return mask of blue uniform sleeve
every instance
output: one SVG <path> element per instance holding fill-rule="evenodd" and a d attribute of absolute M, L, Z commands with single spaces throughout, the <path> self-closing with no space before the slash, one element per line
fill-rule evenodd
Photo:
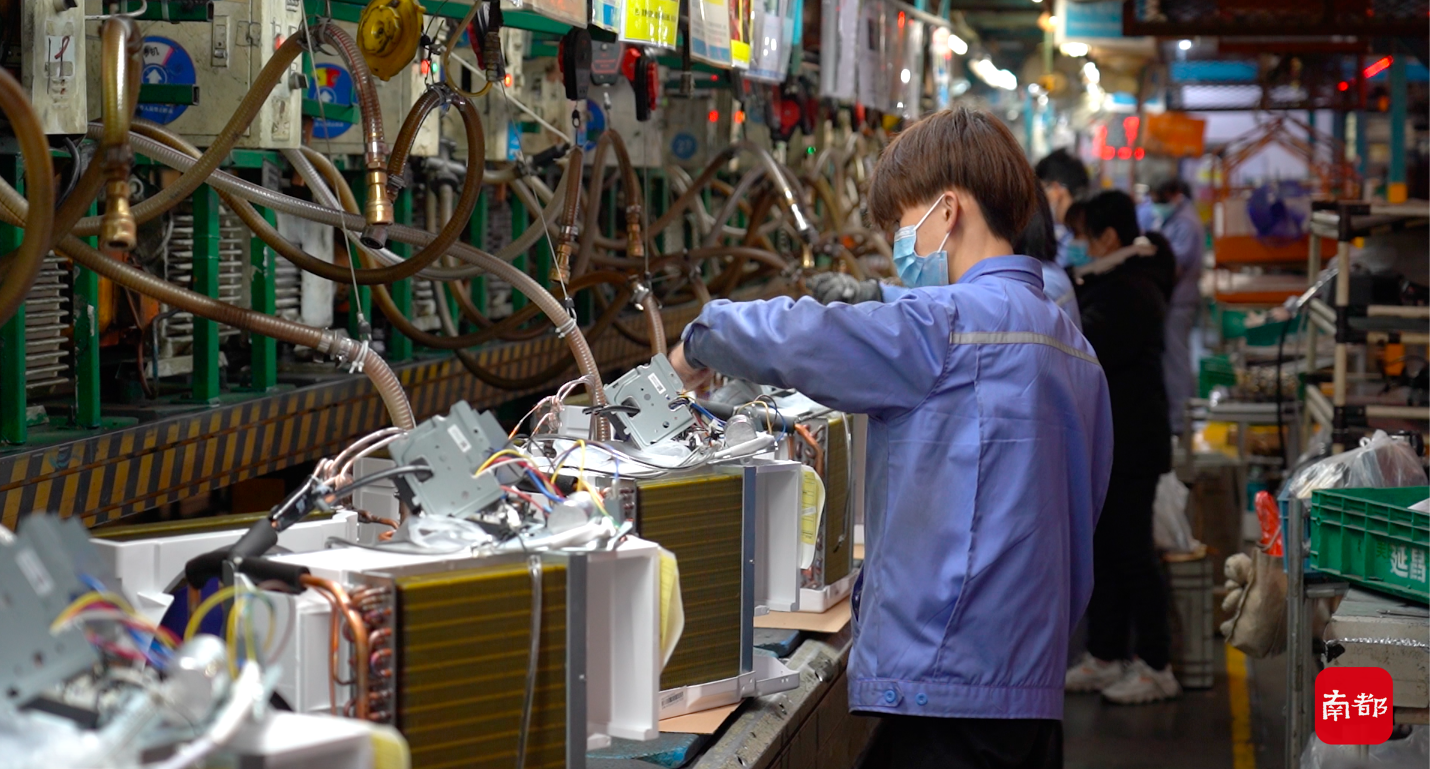
<path fill-rule="evenodd" d="M 1178 276 L 1196 271 L 1203 257 L 1204 235 L 1202 228 L 1180 215 L 1170 217 L 1163 227 L 1163 233 L 1167 238 L 1176 257 Z"/>
<path fill-rule="evenodd" d="M 912 409 L 924 400 L 944 372 L 953 310 L 925 297 L 891 303 L 869 302 L 853 305 L 838 303 L 826 306 L 807 296 L 797 301 L 784 297 L 770 300 L 735 303 L 723 299 L 710 303 L 684 331 L 685 354 L 693 364 L 762 384 L 796 389 L 826 406 L 849 412 L 891 417 Z"/>
<path fill-rule="evenodd" d="M 911 288 L 884 283 L 880 283 L 881 297 L 881 301 L 886 302 L 894 302 L 912 290 Z"/>

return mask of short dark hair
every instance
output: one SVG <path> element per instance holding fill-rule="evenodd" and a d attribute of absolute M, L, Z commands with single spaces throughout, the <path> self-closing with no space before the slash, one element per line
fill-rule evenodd
<path fill-rule="evenodd" d="M 1154 199 L 1160 202 L 1166 202 L 1172 195 L 1180 194 L 1189 199 L 1193 196 L 1189 184 L 1176 176 L 1162 181 L 1155 188 L 1153 194 Z"/>
<path fill-rule="evenodd" d="M 1083 163 L 1065 149 L 1058 149 L 1041 159 L 1036 165 L 1034 169 L 1038 179 L 1044 183 L 1059 183 L 1075 197 L 1082 196 L 1089 186 L 1089 176 Z"/>
<path fill-rule="evenodd" d="M 1033 216 L 1014 244 L 1014 253 L 1030 256 L 1045 262 L 1054 262 L 1057 256 L 1057 239 L 1050 205 L 1045 195 L 1037 195 L 1037 206 Z"/>
<path fill-rule="evenodd" d="M 1032 217 L 1039 191 L 1037 181 L 1013 134 L 1001 121 L 984 111 L 957 107 L 928 115 L 898 135 L 887 146 L 873 172 L 869 193 L 869 212 L 877 227 L 896 228 L 905 208 L 927 203 L 948 189 L 966 190 L 975 199 L 992 234 L 1012 244 Z"/>
<path fill-rule="evenodd" d="M 1064 214 L 1064 225 L 1075 234 L 1085 237 L 1087 236 L 1084 225 L 1086 206 L 1085 202 L 1080 200 L 1075 200 L 1068 208 Z"/>
<path fill-rule="evenodd" d="M 1098 237 L 1109 227 L 1114 229 L 1122 246 L 1129 246 L 1141 233 L 1137 219 L 1136 206 L 1132 198 L 1126 193 L 1119 190 L 1109 190 L 1101 193 L 1086 201 L 1084 213 L 1083 231 L 1089 239 Z"/>

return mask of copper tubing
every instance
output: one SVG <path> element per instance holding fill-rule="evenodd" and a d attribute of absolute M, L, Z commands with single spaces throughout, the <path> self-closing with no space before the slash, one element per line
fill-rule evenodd
<path fill-rule="evenodd" d="M 423 246 L 406 261 L 409 275 L 435 262 L 451 248 L 465 230 L 475 209 L 483 181 L 484 160 L 479 160 L 474 164 L 469 163 L 463 182 L 460 195 L 452 214 L 432 241 Z M 469 158 L 485 158 L 484 130 L 477 110 L 470 101 L 459 95 L 452 95 L 451 102 L 461 116 L 465 130 Z M 405 157 L 426 113 L 419 115 L 418 108 L 429 102 L 429 95 L 440 102 L 440 94 L 429 89 L 409 114 L 399 137 L 399 146 Z"/>
<path fill-rule="evenodd" d="M 400 382 L 381 356 L 351 339 L 278 317 L 243 309 L 186 289 L 124 263 L 107 257 L 73 236 L 65 236 L 56 246 L 56 250 L 81 265 L 127 288 L 143 293 L 171 306 L 220 323 L 333 355 L 347 363 L 360 363 L 382 398 L 394 425 L 406 429 L 414 428 L 415 420 Z"/>
<path fill-rule="evenodd" d="M 100 242 L 109 250 L 128 252 L 136 246 L 137 226 L 129 205 L 129 175 L 134 155 L 129 145 L 129 128 L 137 102 L 137 86 L 142 44 L 133 22 L 129 17 L 113 16 L 105 20 L 102 29 L 102 82 L 103 134 L 100 145 L 100 157 L 106 179 L 106 207 L 100 230 Z"/>
<path fill-rule="evenodd" d="M 334 616 L 341 613 L 345 619 L 350 629 L 354 648 L 355 689 L 356 717 L 360 720 L 367 720 L 369 715 L 368 691 L 369 665 L 369 635 L 363 619 L 354 606 L 343 586 L 334 581 L 304 574 L 300 579 L 300 583 L 304 586 L 326 594 L 335 609 Z"/>
<path fill-rule="evenodd" d="M 11 319 L 25 300 L 38 275 L 51 242 L 55 192 L 53 167 L 48 141 L 26 91 L 8 71 L 0 70 L 0 109 L 9 121 L 18 141 L 24 165 L 29 207 L 21 213 L 17 204 L 12 211 L 18 219 L 23 218 L 23 235 L 19 247 L 0 261 L 3 277 L 0 281 L 0 325 Z M 10 203 L 25 204 L 25 199 L 21 198 Z M 5 185 L 12 194 L 15 190 Z"/>
<path fill-rule="evenodd" d="M 570 361 L 558 360 L 543 370 L 523 379 L 509 379 L 484 369 L 477 360 L 477 356 L 464 349 L 457 349 L 454 353 L 463 366 L 478 379 L 492 386 L 507 390 L 527 390 L 547 384 L 564 374 L 572 365 Z M 590 339 L 598 339 L 616 320 L 619 312 L 629 300 L 631 293 L 622 275 L 619 279 L 623 286 L 613 303 L 604 310 L 596 321 L 586 332 Z M 445 330 L 450 333 L 455 331 L 455 324 L 445 303 L 439 302 L 437 309 Z M 609 423 L 603 419 L 594 419 L 594 432 L 601 437 L 597 440 L 606 440 L 609 436 Z M 594 402 L 599 396 L 598 406 L 606 404 L 604 390 L 598 386 L 590 390 Z"/>
<path fill-rule="evenodd" d="M 564 284 L 571 279 L 571 255 L 579 249 L 579 226 L 577 222 L 581 196 L 581 185 L 583 170 L 583 154 L 580 146 L 573 146 L 568 154 L 566 175 L 571 176 L 566 186 L 562 216 L 559 222 L 559 243 L 556 247 L 551 269 L 550 278 L 553 282 Z"/>
<path fill-rule="evenodd" d="M 381 110 L 374 81 L 369 68 L 352 37 L 329 19 L 319 23 L 317 32 L 321 41 L 333 44 L 352 75 L 363 125 L 364 137 L 365 181 L 367 185 L 367 196 L 364 214 L 367 225 L 363 232 L 362 239 L 366 245 L 376 248 L 384 246 L 387 239 L 387 228 L 394 223 L 394 209 L 388 195 L 388 149 L 385 142 Z"/>
<path fill-rule="evenodd" d="M 661 316 L 659 303 L 652 294 L 641 300 L 643 310 L 647 319 L 652 355 L 663 355 L 667 353 L 667 344 L 662 316 Z"/>
<path fill-rule="evenodd" d="M 417 134 L 430 112 L 443 102 L 443 93 L 435 88 L 429 88 L 421 96 L 408 113 L 392 146 L 388 161 L 388 193 L 394 200 L 404 184 L 399 180 L 403 177 L 409 155 Z M 468 156 L 473 159 L 482 158 L 481 166 L 484 166 L 485 155 L 484 148 L 482 154 Z"/>

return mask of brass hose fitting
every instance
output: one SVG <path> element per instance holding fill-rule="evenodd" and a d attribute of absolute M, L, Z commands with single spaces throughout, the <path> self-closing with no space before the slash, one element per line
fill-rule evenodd
<path fill-rule="evenodd" d="M 365 207 L 365 217 L 367 224 L 361 236 L 362 243 L 370 248 L 383 248 L 387 241 L 387 228 L 394 223 L 394 208 L 387 194 L 388 172 L 384 169 L 371 168 L 366 173 L 367 197 Z"/>
<path fill-rule="evenodd" d="M 137 225 L 131 211 L 128 198 L 130 190 L 127 177 L 127 166 L 123 178 L 113 178 L 106 184 L 106 209 L 101 225 L 100 239 L 106 250 L 128 252 L 134 248 L 137 242 Z"/>

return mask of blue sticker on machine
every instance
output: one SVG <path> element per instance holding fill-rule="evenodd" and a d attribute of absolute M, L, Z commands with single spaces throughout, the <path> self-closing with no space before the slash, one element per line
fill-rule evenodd
<path fill-rule="evenodd" d="M 330 63 L 320 63 L 315 65 L 315 78 L 308 86 L 306 98 L 317 100 L 320 104 L 341 107 L 350 107 L 355 103 L 353 79 L 348 71 L 341 66 Z M 353 124 L 329 118 L 315 118 L 313 122 L 313 138 L 318 139 L 338 138 L 350 128 Z"/>
<path fill-rule="evenodd" d="M 143 40 L 141 81 L 146 84 L 196 85 L 196 73 L 193 61 L 184 48 L 174 40 L 157 36 L 149 36 Z M 169 124 L 181 116 L 187 110 L 187 105 L 163 104 L 139 104 L 137 110 L 138 116 L 162 125 Z"/>
<path fill-rule="evenodd" d="M 673 155 L 678 159 L 683 160 L 687 160 L 694 156 L 698 148 L 698 143 L 695 137 L 691 133 L 681 132 L 676 135 L 671 141 L 670 148 Z"/>
<path fill-rule="evenodd" d="M 606 117 L 603 109 L 595 100 L 587 100 L 587 116 L 584 122 L 584 139 L 582 149 L 586 152 L 593 151 L 597 141 L 606 128 Z"/>

